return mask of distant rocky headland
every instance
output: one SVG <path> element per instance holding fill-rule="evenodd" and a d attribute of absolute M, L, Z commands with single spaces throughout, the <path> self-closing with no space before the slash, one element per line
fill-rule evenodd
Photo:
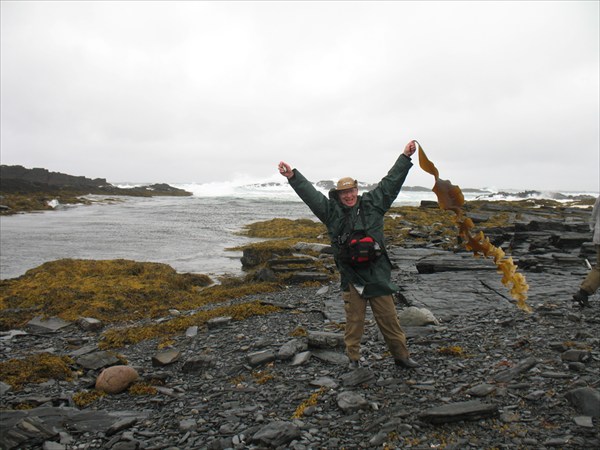
<path fill-rule="evenodd" d="M 119 188 L 109 183 L 103 178 L 97 178 L 93 179 L 82 176 L 75 176 L 40 168 L 29 169 L 19 165 L 0 165 L 0 214 L 13 214 L 19 212 L 53 209 L 48 203 L 54 199 L 63 204 L 82 203 L 89 202 L 82 197 L 88 195 L 122 195 L 143 197 L 160 196 L 191 196 L 192 193 L 163 183 L 127 188 Z"/>

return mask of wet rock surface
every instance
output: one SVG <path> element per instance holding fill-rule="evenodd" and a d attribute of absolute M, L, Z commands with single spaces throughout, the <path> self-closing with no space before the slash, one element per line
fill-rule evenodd
<path fill-rule="evenodd" d="M 523 238 L 515 227 L 496 232 L 499 239 L 514 247 L 514 259 L 531 261 L 524 273 L 530 286 L 528 303 L 534 312 L 519 311 L 489 261 L 417 243 L 390 248 L 394 280 L 401 288 L 396 304 L 399 313 L 412 306 L 430 311 L 435 320 L 421 326 L 405 326 L 412 357 L 422 365 L 413 371 L 396 367 L 369 313 L 359 369 L 349 369 L 343 346 L 343 305 L 336 281 L 312 288 L 292 285 L 280 292 L 251 297 L 281 307 L 280 312 L 239 321 L 220 319 L 174 338 L 168 348 L 159 348 L 156 338 L 105 353 L 98 348 L 102 329 L 73 326 L 50 327 L 41 333 L 38 320 L 35 329 L 3 333 L 0 340 L 0 354 L 2 361 L 42 352 L 60 355 L 76 355 L 72 366 L 78 375 L 72 380 L 29 384 L 18 390 L 2 383 L 0 448 L 123 449 L 336 448 L 599 448 L 600 296 L 590 297 L 592 308 L 574 308 L 571 298 L 587 271 L 582 258 L 584 244 L 552 238 L 564 230 L 552 219 L 535 225 L 536 238 Z M 77 407 L 73 399 L 77 393 L 92 392 L 99 373 L 107 366 L 123 364 L 124 360 L 139 373 L 140 380 L 156 390 L 138 396 L 130 391 L 99 397 L 86 407 Z M 425 262 L 433 269 L 418 270 Z"/>

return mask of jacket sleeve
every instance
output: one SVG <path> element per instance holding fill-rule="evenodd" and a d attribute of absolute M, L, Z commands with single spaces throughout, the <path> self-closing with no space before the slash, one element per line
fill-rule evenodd
<path fill-rule="evenodd" d="M 294 175 L 289 181 L 289 183 L 298 195 L 311 210 L 320 221 L 326 224 L 329 218 L 329 201 L 327 197 L 316 189 L 311 182 L 306 179 L 297 169 L 293 169 Z"/>
<path fill-rule="evenodd" d="M 402 153 L 386 176 L 378 183 L 377 187 L 365 195 L 368 195 L 371 199 L 374 206 L 381 209 L 380 213 L 384 213 L 389 209 L 401 190 L 407 175 L 413 164 L 409 158 Z"/>
<path fill-rule="evenodd" d="M 591 217 L 590 215 L 589 223 L 590 229 L 593 233 L 593 243 L 600 246 L 600 196 L 598 196 L 593 207 Z"/>

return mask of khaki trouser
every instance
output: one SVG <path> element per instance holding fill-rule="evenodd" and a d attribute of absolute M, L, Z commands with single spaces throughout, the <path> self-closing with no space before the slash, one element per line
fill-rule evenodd
<path fill-rule="evenodd" d="M 589 273 L 581 285 L 581 289 L 585 291 L 590 295 L 594 294 L 600 286 L 600 245 L 596 246 L 597 253 L 597 257 L 596 264 Z"/>
<path fill-rule="evenodd" d="M 362 298 L 354 287 L 350 284 L 350 290 L 342 293 L 344 304 L 346 317 L 345 334 L 344 338 L 348 357 L 352 360 L 358 360 L 360 357 L 360 344 L 364 331 L 367 300 L 370 304 L 377 324 L 394 359 L 405 359 L 409 357 L 409 352 L 407 348 L 405 335 L 400 325 L 397 315 L 396 309 L 391 295 L 382 296 L 366 299 Z"/>

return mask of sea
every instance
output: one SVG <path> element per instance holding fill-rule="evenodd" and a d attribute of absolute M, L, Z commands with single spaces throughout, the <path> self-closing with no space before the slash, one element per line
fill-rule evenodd
<path fill-rule="evenodd" d="M 202 273 L 217 278 L 222 275 L 242 275 L 241 252 L 232 249 L 258 240 L 240 234 L 246 224 L 277 218 L 299 219 L 304 218 L 317 220 L 284 179 L 284 183 L 271 181 L 247 183 L 239 182 L 170 184 L 193 193 L 190 197 L 159 197 L 145 198 L 125 196 L 88 196 L 91 205 L 61 205 L 56 199 L 50 202 L 53 210 L 0 217 L 0 280 L 18 277 L 46 262 L 66 258 L 103 260 L 108 259 L 124 259 L 146 262 L 166 263 L 180 273 Z M 511 200 L 527 198 L 549 198 L 565 201 L 583 196 L 596 197 L 598 192 L 524 192 L 483 188 L 479 189 L 462 189 L 466 199 Z M 393 206 L 419 205 L 422 200 L 436 200 L 435 194 L 425 187 L 404 187 Z M 326 195 L 329 183 L 319 182 L 315 186 Z M 120 187 L 133 187 L 135 183 L 114 183 Z"/>

